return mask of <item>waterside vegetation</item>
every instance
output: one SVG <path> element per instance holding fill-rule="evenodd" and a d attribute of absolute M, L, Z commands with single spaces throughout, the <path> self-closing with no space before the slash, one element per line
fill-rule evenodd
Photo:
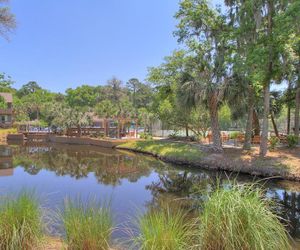
<path fill-rule="evenodd" d="M 266 157 L 262 157 L 259 155 L 258 148 L 254 148 L 250 151 L 245 151 L 241 149 L 231 147 L 227 148 L 224 148 L 224 152 L 221 154 L 214 152 L 214 147 L 207 147 L 207 146 L 195 143 L 180 142 L 171 140 L 142 140 L 138 141 L 130 141 L 117 146 L 117 149 L 126 150 L 148 154 L 155 156 L 163 161 L 178 164 L 186 165 L 213 170 L 222 170 L 239 173 L 249 174 L 259 176 L 280 178 L 300 181 L 300 151 L 296 148 L 283 148 L 277 151 L 273 150 L 269 152 Z"/>
<path fill-rule="evenodd" d="M 207 200 L 196 210 L 183 209 L 179 207 L 174 208 L 166 206 L 153 208 L 137 219 L 138 233 L 129 235 L 132 246 L 141 249 L 160 249 L 164 250 L 199 249 L 207 250 L 212 249 L 233 249 L 246 247 L 246 249 L 291 249 L 289 236 L 282 223 L 281 218 L 274 213 L 273 209 L 276 204 L 272 203 L 263 196 L 263 192 L 260 188 L 255 186 L 233 184 L 229 186 L 220 188 L 208 195 Z M 69 249 L 75 249 L 106 250 L 115 247 L 111 237 L 114 227 L 110 206 L 106 203 L 88 202 L 78 199 L 76 201 L 66 200 L 65 206 L 61 216 L 65 233 L 65 246 Z M 1 236 L 1 249 L 35 249 L 39 246 L 45 245 L 46 233 L 43 223 L 42 211 L 34 195 L 22 192 L 14 199 L 3 199 L 0 212 L 1 222 L 0 226 Z M 118 243 L 118 248 L 122 249 L 122 243 Z"/>
<path fill-rule="evenodd" d="M 229 189 L 225 189 L 219 188 L 215 191 L 204 205 L 203 211 L 200 216 L 200 249 L 279 249 L 290 249 L 290 240 L 285 231 L 280 221 L 279 217 L 271 212 L 274 205 L 271 201 L 263 196 L 262 190 L 253 187 L 255 185 L 244 185 L 240 186 L 236 185 Z"/>
<path fill-rule="evenodd" d="M 113 228 L 112 216 L 109 204 L 101 204 L 92 200 L 84 202 L 79 199 L 77 201 L 73 201 L 68 198 L 65 203 L 64 211 L 62 215 L 62 219 L 66 234 L 66 243 L 70 249 L 78 250 L 83 249 L 92 249 L 107 250 L 111 244 L 111 235 Z"/>
<path fill-rule="evenodd" d="M 184 143 L 176 142 L 161 140 L 141 140 L 139 141 L 130 141 L 117 146 L 118 149 L 127 149 L 138 152 L 151 154 L 151 155 L 159 157 L 159 158 L 173 160 L 178 163 L 182 162 L 185 163 L 197 161 L 206 155 L 200 148 L 194 145 Z"/>
<path fill-rule="evenodd" d="M 39 204 L 34 192 L 21 191 L 15 198 L 9 197 L 1 197 L 0 202 L 0 248 L 5 250 L 26 249 L 24 250 L 35 249 L 42 241 L 43 237 L 44 229 L 42 221 L 42 211 Z"/>

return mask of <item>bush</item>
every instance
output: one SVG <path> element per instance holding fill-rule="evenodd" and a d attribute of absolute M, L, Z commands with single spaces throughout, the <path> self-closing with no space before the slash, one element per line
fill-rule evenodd
<path fill-rule="evenodd" d="M 298 137 L 294 135 L 288 135 L 287 138 L 288 147 L 291 148 L 295 147 L 298 143 Z"/>
<path fill-rule="evenodd" d="M 229 138 L 232 139 L 237 139 L 238 137 L 241 133 L 242 132 L 237 131 L 233 131 L 229 133 Z"/>
<path fill-rule="evenodd" d="M 271 204 L 269 200 L 262 198 L 264 193 L 260 190 L 248 185 L 235 186 L 231 189 L 217 189 L 205 204 L 203 212 L 200 216 L 200 249 L 276 249 L 291 249 L 288 235 L 284 227 L 280 222 L 280 218 L 270 211 Z"/>
<path fill-rule="evenodd" d="M 170 133 L 168 137 L 171 139 L 175 139 L 179 137 L 179 135 L 178 131 L 175 131 L 171 133 L 171 135 Z"/>
<path fill-rule="evenodd" d="M 42 217 L 38 202 L 33 193 L 25 192 L 21 192 L 15 199 L 5 198 L 1 199 L 0 214 L 0 249 L 14 250 L 17 249 L 35 249 L 40 242 L 43 236 L 43 229 L 42 225 L 41 218 Z"/>
<path fill-rule="evenodd" d="M 190 247 L 193 242 L 191 242 L 193 234 L 193 228 L 190 221 L 190 218 L 187 217 L 187 213 L 182 210 L 178 210 L 175 212 L 171 211 L 171 209 L 167 207 L 167 208 L 161 210 L 151 211 L 144 215 L 138 221 L 140 231 L 140 235 L 134 239 L 136 245 L 138 249 L 149 250 L 157 249 L 170 250 L 177 250 L 186 249 Z"/>
<path fill-rule="evenodd" d="M 151 134 L 142 132 L 143 133 L 139 133 L 140 139 L 150 140 L 154 139 L 153 138 Z"/>
<path fill-rule="evenodd" d="M 199 137 L 195 135 L 193 135 L 189 137 L 189 139 L 192 143 L 193 142 L 199 141 Z M 200 137 L 200 139 L 201 139 L 201 138 Z"/>
<path fill-rule="evenodd" d="M 75 202 L 68 200 L 65 203 L 65 207 L 64 211 L 62 215 L 62 219 L 64 226 L 66 234 L 66 239 L 69 249 L 98 249 L 105 250 L 109 249 L 110 242 L 111 238 L 112 228 L 112 218 L 110 208 L 109 206 L 105 204 L 103 205 L 93 201 L 88 201 L 86 204 L 79 199 Z"/>
<path fill-rule="evenodd" d="M 275 149 L 278 144 L 279 144 L 280 140 L 279 138 L 275 136 L 271 136 L 269 140 L 270 145 L 270 149 L 273 150 Z"/>

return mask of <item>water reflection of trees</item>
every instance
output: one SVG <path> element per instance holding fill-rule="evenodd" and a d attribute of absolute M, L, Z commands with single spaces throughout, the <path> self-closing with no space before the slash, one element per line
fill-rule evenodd
<path fill-rule="evenodd" d="M 272 188 L 267 191 L 267 195 L 277 201 L 280 205 L 275 208 L 278 214 L 284 219 L 283 223 L 287 224 L 287 227 L 291 235 L 294 237 L 300 238 L 300 193 L 296 192 L 291 192 L 279 189 L 280 190 Z"/>
<path fill-rule="evenodd" d="M 153 166 L 158 167 L 163 164 L 152 158 L 133 154 L 130 155 L 113 150 L 100 149 L 89 148 L 86 150 L 81 147 L 76 147 L 72 146 L 64 147 L 48 147 L 48 150 L 38 150 L 31 147 L 19 147 L 14 149 L 13 158 L 13 162 L 14 166 L 22 166 L 27 173 L 34 175 L 38 174 L 42 170 L 46 170 L 54 172 L 58 176 L 63 176 L 67 175 L 77 179 L 84 178 L 93 173 L 99 183 L 110 185 L 120 185 L 122 179 L 126 179 L 131 182 L 135 182 L 143 176 L 148 176 L 151 172 Z"/>
<path fill-rule="evenodd" d="M 195 173 L 188 171 L 179 171 L 175 169 L 159 173 L 159 179 L 145 187 L 150 190 L 153 198 L 147 205 L 150 209 L 155 208 L 162 207 L 166 204 L 176 203 L 176 206 L 186 209 L 192 209 L 199 208 L 210 192 L 215 189 L 218 184 L 216 183 L 220 183 L 218 174 L 209 174 L 205 172 L 195 174 Z"/>

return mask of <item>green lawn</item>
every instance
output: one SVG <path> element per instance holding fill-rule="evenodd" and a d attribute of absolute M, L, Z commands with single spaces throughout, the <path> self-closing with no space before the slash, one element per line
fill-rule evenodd
<path fill-rule="evenodd" d="M 5 135 L 6 136 L 8 134 L 13 133 L 17 133 L 17 129 L 15 128 L 10 128 L 6 129 L 0 129 L 0 136 Z"/>
<path fill-rule="evenodd" d="M 152 154 L 161 157 L 171 158 L 174 160 L 191 162 L 196 161 L 200 159 L 205 156 L 205 153 L 195 146 L 188 144 L 183 143 L 166 141 L 158 140 L 152 140 L 148 141 L 133 141 L 127 142 L 117 147 L 117 148 L 122 149 L 129 149 L 138 151 Z"/>

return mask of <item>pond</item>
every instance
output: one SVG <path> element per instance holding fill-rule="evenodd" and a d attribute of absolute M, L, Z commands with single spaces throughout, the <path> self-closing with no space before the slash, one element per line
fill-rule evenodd
<path fill-rule="evenodd" d="M 57 144 L 46 144 L 42 145 L 4 145 L 0 146 L 0 196 L 18 192 L 23 189 L 34 190 L 39 197 L 43 206 L 57 211 L 62 207 L 64 199 L 68 197 L 75 199 L 79 197 L 84 200 L 93 198 L 110 201 L 114 217 L 114 221 L 118 228 L 113 234 L 114 238 L 126 237 L 125 228 L 139 215 L 151 208 L 173 203 L 182 206 L 194 206 L 194 200 L 205 199 L 205 195 L 199 195 L 199 190 L 206 191 L 211 191 L 219 180 L 225 185 L 229 180 L 234 178 L 241 182 L 253 182 L 253 177 L 229 175 L 223 173 L 186 167 L 181 167 L 164 163 L 152 157 L 121 151 L 89 146 L 76 146 Z M 277 210 L 289 222 L 288 227 L 289 232 L 295 239 L 300 237 L 300 184 L 295 182 L 268 180 L 263 181 L 267 196 L 277 200 L 281 205 Z M 54 235 L 62 233 L 60 227 L 53 225 L 49 232 Z"/>

